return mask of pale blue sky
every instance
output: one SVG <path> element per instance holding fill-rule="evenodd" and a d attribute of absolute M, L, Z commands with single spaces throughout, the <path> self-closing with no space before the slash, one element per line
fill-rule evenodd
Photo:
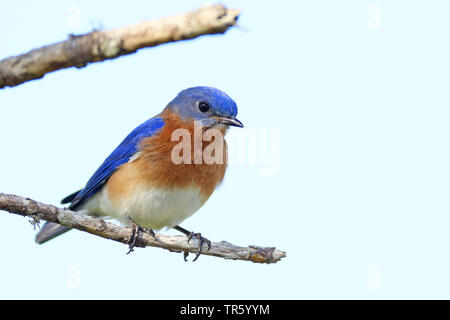
<path fill-rule="evenodd" d="M 181 255 L 154 248 L 140 249 L 126 256 L 127 246 L 74 230 L 42 246 L 34 244 L 35 233 L 25 218 L 0 212 L 0 242 L 3 248 L 0 269 L 0 298 L 144 298 L 148 299 L 353 298 L 450 298 L 449 226 L 450 154 L 447 141 L 450 135 L 449 56 L 449 5 L 447 1 L 225 1 L 226 6 L 242 8 L 240 28 L 218 35 L 141 50 L 136 54 L 78 69 L 68 69 L 49 74 L 43 79 L 0 91 L 0 192 L 24 195 L 46 203 L 58 204 L 61 198 L 83 186 L 95 169 L 132 128 L 159 112 L 182 88 L 198 85 L 218 86 L 236 100 L 247 133 L 257 133 L 259 143 L 268 142 L 278 160 L 276 170 L 263 175 L 261 157 L 230 166 L 224 183 L 198 213 L 181 224 L 215 241 L 272 246 L 287 251 L 287 258 L 274 265 L 262 265 L 203 256 L 195 263 L 184 263 Z M 14 1 L 3 5 L 0 14 L 0 59 L 66 38 L 68 33 L 86 32 L 101 25 L 106 29 L 183 12 L 197 7 L 205 1 L 133 1 Z M 275 133 L 274 143 L 263 135 Z"/>

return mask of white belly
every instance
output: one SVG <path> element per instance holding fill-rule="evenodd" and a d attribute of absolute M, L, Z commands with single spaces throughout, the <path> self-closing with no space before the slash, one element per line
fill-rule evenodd
<path fill-rule="evenodd" d="M 199 189 L 194 187 L 187 188 L 172 189 L 148 188 L 137 188 L 135 192 L 118 204 L 110 200 L 105 187 L 85 203 L 80 209 L 88 211 L 88 214 L 95 215 L 108 216 L 119 220 L 124 223 L 128 224 L 130 218 L 136 223 L 141 226 L 158 230 L 164 227 L 174 227 L 193 214 L 208 200 L 201 194 Z"/>

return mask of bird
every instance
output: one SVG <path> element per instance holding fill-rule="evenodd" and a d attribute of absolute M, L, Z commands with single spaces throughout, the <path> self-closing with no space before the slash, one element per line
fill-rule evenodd
<path fill-rule="evenodd" d="M 193 261 L 200 256 L 204 243 L 210 250 L 211 242 L 200 234 L 183 229 L 179 224 L 199 210 L 222 182 L 227 168 L 227 145 L 224 137 L 230 127 L 243 127 L 243 123 L 236 118 L 238 110 L 235 101 L 225 93 L 217 88 L 205 86 L 196 86 L 181 91 L 160 113 L 137 126 L 112 152 L 97 169 L 84 187 L 61 200 L 61 204 L 69 204 L 68 209 L 92 216 L 113 218 L 132 228 L 128 243 L 129 249 L 128 253 L 132 252 L 140 232 L 146 232 L 155 237 L 154 230 L 174 228 L 187 236 L 189 242 L 193 237 L 199 240 L 199 248 Z M 35 240 L 40 245 L 70 230 L 70 228 L 47 221 L 37 234 Z M 207 139 L 208 131 L 214 132 Z M 207 149 L 211 151 L 208 158 Z M 211 149 L 213 142 L 216 148 Z"/>

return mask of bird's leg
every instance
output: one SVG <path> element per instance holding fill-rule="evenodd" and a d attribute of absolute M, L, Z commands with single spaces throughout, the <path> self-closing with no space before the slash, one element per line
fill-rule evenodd
<path fill-rule="evenodd" d="M 199 248 L 195 257 L 193 261 L 196 261 L 202 252 L 203 245 L 205 242 L 207 246 L 207 250 L 210 250 L 211 246 L 211 242 L 207 239 L 201 236 L 201 233 L 197 233 L 191 232 L 179 226 L 176 226 L 173 228 L 185 234 L 188 238 L 188 243 L 192 238 L 196 238 L 200 241 Z M 184 252 L 184 260 L 187 261 L 188 252 Z"/>
<path fill-rule="evenodd" d="M 150 228 L 146 228 L 142 227 L 136 223 L 130 218 L 128 218 L 130 222 L 132 230 L 129 241 L 128 240 L 129 250 L 127 253 L 128 254 L 134 251 L 134 248 L 137 240 L 139 236 L 139 232 L 144 232 L 150 235 L 155 239 L 156 239 L 156 237 L 154 231 Z"/>
<path fill-rule="evenodd" d="M 134 251 L 134 248 L 137 240 L 139 236 L 139 233 L 142 229 L 142 227 L 141 227 L 132 220 L 130 218 L 131 228 L 132 229 L 131 234 L 128 243 L 129 247 L 129 251 L 126 253 L 128 254 Z"/>

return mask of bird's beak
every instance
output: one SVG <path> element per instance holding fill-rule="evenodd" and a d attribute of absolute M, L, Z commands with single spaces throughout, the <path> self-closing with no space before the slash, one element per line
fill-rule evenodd
<path fill-rule="evenodd" d="M 242 122 L 235 118 L 217 117 L 216 116 L 217 121 L 223 124 L 230 126 L 234 126 L 238 127 L 243 128 L 244 126 Z"/>

